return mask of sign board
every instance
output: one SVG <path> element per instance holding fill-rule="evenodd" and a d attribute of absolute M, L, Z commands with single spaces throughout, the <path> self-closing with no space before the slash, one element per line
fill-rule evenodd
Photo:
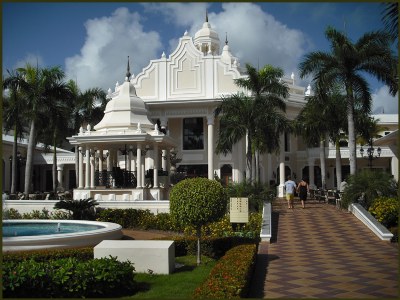
<path fill-rule="evenodd" d="M 230 222 L 233 223 L 248 223 L 249 215 L 248 210 L 249 212 L 248 198 L 230 198 Z"/>

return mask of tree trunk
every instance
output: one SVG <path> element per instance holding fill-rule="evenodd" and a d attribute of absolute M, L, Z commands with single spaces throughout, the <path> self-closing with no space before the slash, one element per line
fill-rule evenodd
<path fill-rule="evenodd" d="M 251 177 L 253 181 L 252 180 L 253 185 L 256 181 L 257 180 L 256 175 L 256 157 L 255 152 L 252 156 L 252 175 Z"/>
<path fill-rule="evenodd" d="M 324 140 L 323 138 L 320 142 L 320 158 L 321 174 L 322 188 L 325 189 L 326 187 L 326 162 L 325 151 Z"/>
<path fill-rule="evenodd" d="M 258 150 L 256 150 L 255 153 L 255 179 L 256 183 L 259 183 L 260 182 L 259 161 L 259 157 L 260 155 Z"/>
<path fill-rule="evenodd" d="M 246 164 L 246 179 L 248 182 L 252 182 L 252 152 L 251 141 L 250 136 L 248 131 L 246 137 L 247 150 L 246 157 L 247 157 Z"/>
<path fill-rule="evenodd" d="M 342 181 L 342 174 L 341 161 L 341 157 L 339 140 L 338 138 L 335 144 L 336 148 L 336 172 L 337 186 L 337 190 L 339 190 L 340 189 L 340 185 Z"/>
<path fill-rule="evenodd" d="M 35 139 L 35 121 L 31 119 L 30 131 L 28 147 L 27 152 L 25 175 L 24 192 L 24 194 L 28 197 L 29 194 L 31 190 L 32 176 L 33 159 L 33 155 L 35 144 L 36 146 Z"/>
<path fill-rule="evenodd" d="M 57 191 L 58 184 L 57 171 L 57 162 L 56 145 L 54 141 L 54 143 L 53 150 L 54 148 L 53 157 L 53 164 L 52 168 L 53 178 L 53 190 L 56 195 Z"/>
<path fill-rule="evenodd" d="M 198 226 L 196 232 L 197 230 L 197 265 L 199 266 L 201 263 L 201 226 Z"/>
<path fill-rule="evenodd" d="M 17 139 L 17 127 L 15 124 L 14 129 L 14 138 L 13 147 L 12 162 L 12 166 L 11 175 L 12 173 L 11 181 L 11 185 L 10 194 L 14 194 L 16 192 L 17 174 L 17 146 L 18 148 Z"/>
<path fill-rule="evenodd" d="M 355 135 L 354 116 L 353 93 L 351 87 L 346 87 L 347 93 L 347 106 L 348 128 L 348 138 L 349 154 L 350 174 L 352 175 L 356 174 L 357 169 L 356 154 L 356 137 Z"/>

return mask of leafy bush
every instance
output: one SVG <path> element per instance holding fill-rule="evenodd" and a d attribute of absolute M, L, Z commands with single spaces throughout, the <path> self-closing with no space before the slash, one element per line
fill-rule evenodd
<path fill-rule="evenodd" d="M 214 267 L 206 281 L 194 291 L 194 298 L 211 299 L 217 298 L 222 299 L 238 297 L 246 297 L 248 292 L 249 284 L 255 263 L 257 246 L 254 244 L 249 245 L 241 245 L 231 249 L 222 257 Z"/>
<path fill-rule="evenodd" d="M 253 212 L 249 216 L 249 222 L 247 223 L 239 224 L 235 231 L 232 226 L 229 215 L 224 216 L 221 220 L 209 224 L 202 227 L 202 236 L 213 237 L 220 237 L 237 236 L 253 238 L 257 238 L 260 234 L 262 222 L 262 214 Z M 194 236 L 196 232 L 194 227 L 190 226 L 187 226 L 184 231 L 185 235 Z"/>
<path fill-rule="evenodd" d="M 69 249 L 50 249 L 30 250 L 14 252 L 7 252 L 3 253 L 3 261 L 10 261 L 19 262 L 31 259 L 38 262 L 45 262 L 50 260 L 66 258 L 73 257 L 78 259 L 82 261 L 89 260 L 93 258 L 93 248 L 89 248 Z"/>
<path fill-rule="evenodd" d="M 100 204 L 95 200 L 91 198 L 87 198 L 89 199 L 71 200 L 61 200 L 55 204 L 54 209 L 64 209 L 69 211 L 72 212 L 72 219 L 77 220 L 89 220 L 94 219 L 95 211 L 92 209 L 96 206 Z"/>
<path fill-rule="evenodd" d="M 19 211 L 13 208 L 12 208 L 5 210 L 3 213 L 3 219 L 22 219 L 22 215 L 18 212 Z"/>
<path fill-rule="evenodd" d="M 224 189 L 220 183 L 214 180 L 210 180 L 205 178 L 198 177 L 181 181 L 173 187 L 170 193 L 170 213 L 173 220 L 183 226 L 191 225 L 196 228 L 198 242 L 197 255 L 199 265 L 201 262 L 201 248 L 200 244 L 201 236 L 201 227 L 207 224 L 218 220 L 224 215 L 227 205 L 227 198 Z"/>
<path fill-rule="evenodd" d="M 394 198 L 384 197 L 380 197 L 375 199 L 371 206 L 370 206 L 368 211 L 382 224 L 387 228 L 391 227 L 398 226 L 399 211 L 400 207 L 398 199 Z"/>
<path fill-rule="evenodd" d="M 227 192 L 228 197 L 247 197 L 249 200 L 249 207 L 250 211 L 262 212 L 264 201 L 272 201 L 276 195 L 276 191 L 272 190 L 268 185 L 264 185 L 260 183 L 252 183 L 244 181 L 240 183 L 233 183 L 229 185 L 226 189 L 226 194 Z"/>
<path fill-rule="evenodd" d="M 391 175 L 382 171 L 364 170 L 359 173 L 349 176 L 348 183 L 345 189 L 342 199 L 341 204 L 343 208 L 347 209 L 350 204 L 354 202 L 359 202 L 367 211 L 376 198 L 381 197 L 396 197 L 397 193 L 398 185 Z"/>
<path fill-rule="evenodd" d="M 135 291 L 134 268 L 129 262 L 120 262 L 111 257 L 111 258 L 94 259 L 82 262 L 75 258 L 70 258 L 54 260 L 47 262 L 39 262 L 32 259 L 18 262 L 8 261 L 3 263 L 3 296 L 6 297 L 53 298 L 72 297 L 76 298 L 83 297 L 118 297 L 130 295 Z"/>

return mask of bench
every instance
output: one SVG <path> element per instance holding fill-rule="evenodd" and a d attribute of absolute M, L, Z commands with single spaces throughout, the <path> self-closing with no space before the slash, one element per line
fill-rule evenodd
<path fill-rule="evenodd" d="M 133 265 L 136 272 L 141 273 L 170 274 L 174 271 L 175 265 L 175 246 L 174 241 L 141 240 L 140 240 L 104 240 L 94 247 L 94 258 L 99 258 L 112 256 L 117 258 L 118 261 L 125 261 L 129 260 Z"/>

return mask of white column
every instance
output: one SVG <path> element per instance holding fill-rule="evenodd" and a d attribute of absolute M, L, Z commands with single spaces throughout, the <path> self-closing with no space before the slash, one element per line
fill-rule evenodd
<path fill-rule="evenodd" d="M 163 149 L 162 152 L 161 166 L 163 170 L 163 171 L 167 171 L 167 150 Z"/>
<path fill-rule="evenodd" d="M 145 173 L 146 167 L 145 169 L 146 164 L 145 166 L 146 158 L 146 153 L 144 153 L 143 158 L 141 161 L 141 179 L 142 181 L 141 186 L 144 187 L 145 187 Z"/>
<path fill-rule="evenodd" d="M 109 173 L 112 169 L 111 163 L 112 159 L 111 154 L 111 150 L 108 150 L 108 155 L 106 161 L 107 166 L 107 170 Z"/>
<path fill-rule="evenodd" d="M 158 145 L 156 144 L 155 143 L 154 148 L 154 180 L 153 184 L 154 183 L 153 187 L 156 188 L 158 188 L 158 174 L 159 156 Z"/>
<path fill-rule="evenodd" d="M 78 181 L 79 183 L 78 188 L 82 189 L 84 187 L 84 183 L 83 166 L 83 153 L 82 155 L 83 148 L 81 147 L 79 147 L 79 170 Z"/>
<path fill-rule="evenodd" d="M 99 168 L 99 172 L 101 173 L 103 169 L 103 150 L 101 149 L 99 149 L 99 166 L 98 164 Z"/>
<path fill-rule="evenodd" d="M 63 188 L 63 180 L 62 175 L 64 164 L 57 164 L 57 176 L 58 186 L 59 188 Z"/>
<path fill-rule="evenodd" d="M 90 187 L 93 189 L 95 186 L 95 161 L 94 152 L 92 152 L 92 154 L 90 158 Z"/>
<path fill-rule="evenodd" d="M 207 117 L 208 131 L 208 179 L 214 179 L 214 116 L 209 116 Z"/>
<path fill-rule="evenodd" d="M 85 153 L 86 161 L 85 179 L 85 188 L 90 188 L 90 150 L 88 146 L 86 146 L 86 155 Z"/>
<path fill-rule="evenodd" d="M 278 197 L 284 197 L 284 192 L 285 174 L 285 161 L 284 163 L 285 155 L 285 148 L 284 135 L 283 133 L 280 137 L 280 146 L 279 165 L 279 178 Z"/>
<path fill-rule="evenodd" d="M 309 185 L 311 189 L 316 189 L 316 187 L 314 179 L 314 158 L 310 158 L 308 159 L 309 173 Z"/>
<path fill-rule="evenodd" d="M 136 171 L 137 177 L 136 175 L 137 183 L 137 188 L 142 188 L 143 185 L 142 184 L 141 167 L 142 163 L 141 150 L 141 146 L 139 143 L 137 146 L 137 169 L 136 167 L 137 173 Z"/>

